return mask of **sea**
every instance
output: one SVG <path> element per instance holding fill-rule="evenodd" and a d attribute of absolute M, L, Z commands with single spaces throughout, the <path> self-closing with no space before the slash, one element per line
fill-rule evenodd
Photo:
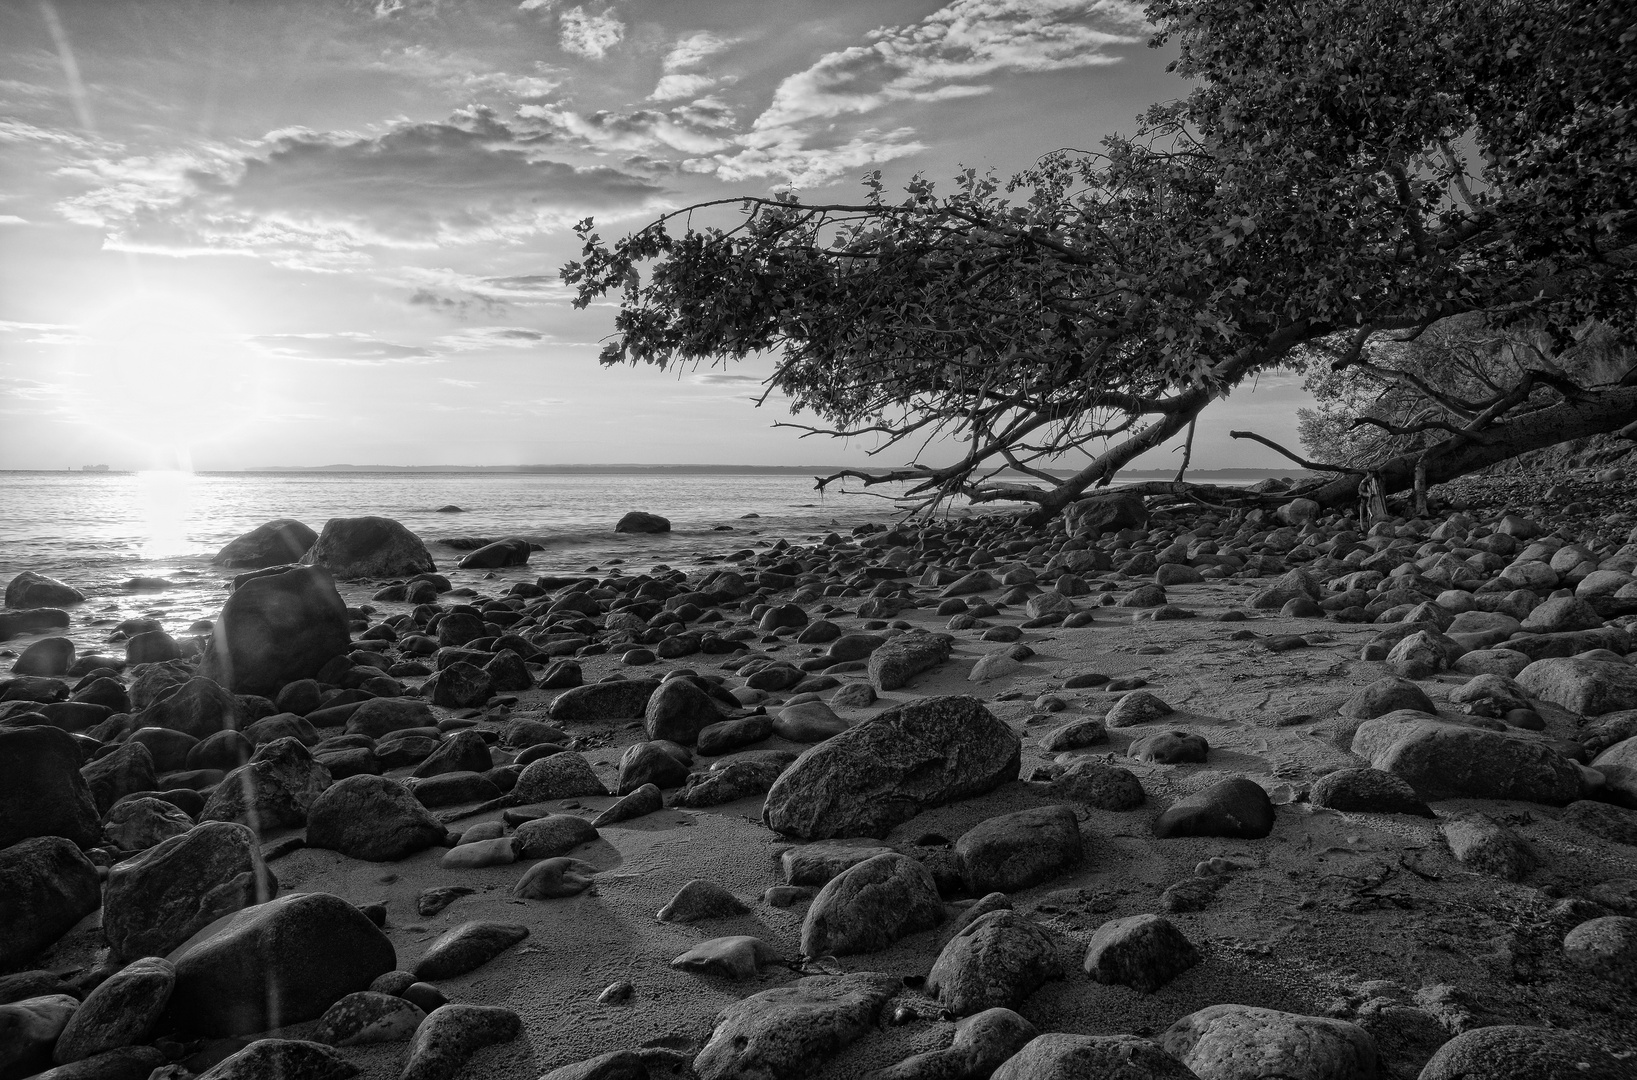
<path fill-rule="evenodd" d="M 122 647 L 108 645 L 110 629 L 131 617 L 155 618 L 178 637 L 218 613 L 234 571 L 213 566 L 210 559 L 230 540 L 274 518 L 296 518 L 318 531 L 329 518 L 371 515 L 395 518 L 423 540 L 441 572 L 453 569 L 466 550 L 447 541 L 521 536 L 540 546 L 526 568 L 500 572 L 503 578 L 594 572 L 642 573 L 660 565 L 689 571 L 736 550 L 785 539 L 798 544 L 869 522 L 888 523 L 898 518 L 904 485 L 814 489 L 815 474 L 665 470 L 576 474 L 521 472 L 134 472 L 0 472 L 0 585 L 27 569 L 64 581 L 86 594 L 87 603 L 74 606 L 68 635 L 80 650 L 122 655 Z M 658 535 L 615 533 L 615 524 L 627 511 L 644 511 L 668 518 L 673 529 Z M 972 507 L 956 500 L 938 511 L 953 516 L 1016 510 L 1016 505 Z M 357 587 L 342 589 L 350 604 L 368 599 Z M 14 651 L 32 638 L 0 645 Z M 10 666 L 0 650 L 0 670 Z"/>

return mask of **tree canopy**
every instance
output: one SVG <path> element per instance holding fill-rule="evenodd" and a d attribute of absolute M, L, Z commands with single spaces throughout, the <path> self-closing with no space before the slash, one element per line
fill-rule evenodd
<path fill-rule="evenodd" d="M 958 435 L 966 452 L 950 466 L 845 471 L 866 481 L 914 480 L 922 493 L 1031 501 L 1050 514 L 1139 455 L 1185 430 L 1201 410 L 1258 372 L 1325 361 L 1340 371 L 1372 363 L 1373 342 L 1410 340 L 1456 315 L 1569 343 L 1593 319 L 1628 340 L 1637 321 L 1637 10 L 1624 0 L 1433 0 L 1161 0 L 1147 8 L 1157 43 L 1175 42 L 1186 95 L 1145 111 L 1131 135 L 1105 139 L 1099 152 L 1056 150 L 1006 184 L 968 169 L 942 191 L 920 176 L 893 198 L 876 172 L 858 203 L 812 204 L 786 193 L 684 207 L 610 244 L 582 221 L 583 256 L 563 269 L 580 305 L 617 291 L 620 305 L 602 362 L 666 365 L 726 362 L 768 352 L 778 361 L 768 385 L 830 425 L 807 430 L 838 435 L 874 433 L 913 461 L 920 439 Z M 1581 386 L 1561 372 L 1525 362 L 1494 390 L 1456 400 L 1444 442 L 1415 451 L 1469 463 L 1474 446 L 1504 447 L 1539 436 L 1542 409 L 1571 436 L 1637 414 L 1637 385 Z M 728 227 L 691 224 L 726 203 L 740 211 Z M 1324 496 L 1341 502 L 1362 471 L 1354 466 Z M 1068 456 L 1085 463 L 1068 480 L 1043 470 Z M 995 478 L 1009 467 L 1040 483 Z M 1391 485 L 1408 473 L 1382 466 Z"/>

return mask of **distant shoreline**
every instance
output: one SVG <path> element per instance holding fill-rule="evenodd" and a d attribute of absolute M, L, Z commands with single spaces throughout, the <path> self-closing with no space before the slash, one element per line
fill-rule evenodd
<path fill-rule="evenodd" d="M 854 467 L 829 465 L 768 466 L 693 464 L 671 465 L 637 464 L 594 464 L 495 466 L 420 465 L 410 466 L 340 464 L 323 466 L 266 466 L 232 470 L 197 470 L 200 476 L 355 475 L 786 475 L 815 476 L 829 475 Z M 1189 469 L 1186 479 L 1196 482 L 1216 480 L 1253 480 L 1276 477 L 1307 477 L 1319 475 L 1306 470 L 1269 468 Z M 0 470 L 0 475 L 52 475 L 133 476 L 134 470 Z M 1123 480 L 1174 479 L 1174 469 L 1122 470 L 1116 475 Z M 1047 470 L 1065 479 L 1071 472 Z M 1002 476 L 1025 476 L 1008 470 Z"/>

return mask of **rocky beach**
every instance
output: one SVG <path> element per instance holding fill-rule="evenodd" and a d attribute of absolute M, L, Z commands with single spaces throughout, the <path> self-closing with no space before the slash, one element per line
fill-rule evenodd
<path fill-rule="evenodd" d="M 234 586 L 208 624 L 127 619 L 87 647 L 76 582 L 24 571 L 6 584 L 0 682 L 0 1080 L 256 1080 L 274 1078 L 641 1080 L 1190 1078 L 1202 1080 L 1599 1080 L 1637 1076 L 1637 483 L 1609 464 L 1471 478 L 1434 492 L 1431 511 L 1364 523 L 1262 484 L 1256 508 L 1152 507 L 1130 497 L 1094 497 L 1044 527 L 1004 514 L 869 524 L 812 536 L 724 537 L 698 567 L 540 574 L 527 540 L 475 536 L 455 566 L 390 517 L 269 521 L 216 555 Z M 618 527 L 636 536 L 669 523 L 633 508 Z"/>

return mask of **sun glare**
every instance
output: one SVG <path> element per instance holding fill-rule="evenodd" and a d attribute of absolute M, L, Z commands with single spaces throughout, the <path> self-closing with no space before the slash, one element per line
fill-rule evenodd
<path fill-rule="evenodd" d="M 140 292 L 116 302 L 90 323 L 80 346 L 77 366 L 78 400 L 87 421 L 150 451 L 151 463 L 162 468 L 188 468 L 193 447 L 220 439 L 256 415 L 259 405 L 261 364 L 258 356 L 224 312 L 204 298 L 157 292 Z"/>
<path fill-rule="evenodd" d="M 144 523 L 141 556 L 148 560 L 159 560 L 189 553 L 190 549 L 187 534 L 192 509 L 194 477 L 191 472 L 180 470 L 143 471 L 137 475 L 138 491 Z"/>

